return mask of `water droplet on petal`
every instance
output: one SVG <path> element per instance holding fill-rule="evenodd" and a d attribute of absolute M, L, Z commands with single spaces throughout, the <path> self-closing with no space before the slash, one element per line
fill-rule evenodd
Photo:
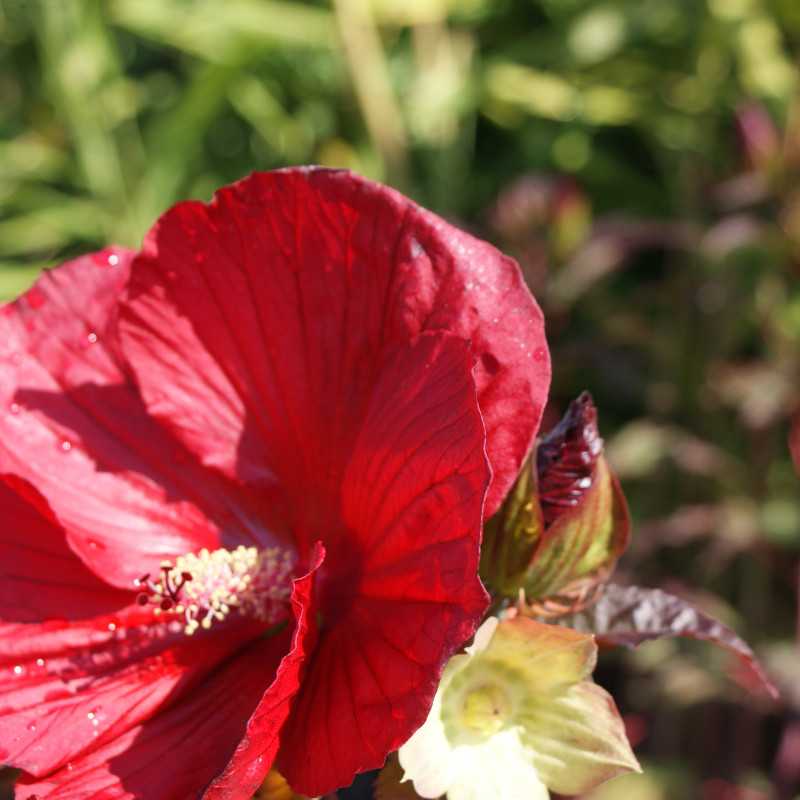
<path fill-rule="evenodd" d="M 87 336 L 87 340 L 89 344 L 93 344 L 97 342 L 98 341 L 98 337 L 96 333 L 94 332 L 90 332 Z"/>
<path fill-rule="evenodd" d="M 20 665 L 15 665 L 13 668 L 13 673 L 18 676 L 21 676 L 24 672 L 24 667 Z"/>
<path fill-rule="evenodd" d="M 35 732 L 37 730 L 37 726 L 35 722 L 28 723 L 27 730 L 31 732 Z"/>
<path fill-rule="evenodd" d="M 46 663 L 44 659 L 42 658 L 37 658 L 36 661 L 36 665 L 43 668 L 44 667 Z"/>
<path fill-rule="evenodd" d="M 40 308 L 46 303 L 46 297 L 42 290 L 37 287 L 33 287 L 27 292 L 26 297 L 30 307 L 35 310 Z"/>
<path fill-rule="evenodd" d="M 9 407 L 9 409 L 10 413 L 15 415 L 19 413 L 21 409 L 20 408 L 19 404 L 15 402 L 12 402 Z"/>
<path fill-rule="evenodd" d="M 547 354 L 546 348 L 540 347 L 534 351 L 533 356 L 534 360 L 538 362 L 542 362 L 546 360 Z"/>
<path fill-rule="evenodd" d="M 71 451 L 72 447 L 72 443 L 68 440 L 67 441 L 66 439 L 61 442 L 60 447 L 62 451 L 67 452 Z"/>
<path fill-rule="evenodd" d="M 119 262 L 119 257 L 115 254 L 102 251 L 92 255 L 92 260 L 96 266 L 104 268 L 108 266 L 117 266 Z"/>
<path fill-rule="evenodd" d="M 69 772 L 73 771 L 74 770 L 74 766 L 72 762 L 68 762 L 65 766 L 66 770 Z"/>
<path fill-rule="evenodd" d="M 100 543 L 95 540 L 91 539 L 89 539 L 87 543 L 89 548 L 93 550 L 97 550 L 101 548 L 102 547 Z"/>

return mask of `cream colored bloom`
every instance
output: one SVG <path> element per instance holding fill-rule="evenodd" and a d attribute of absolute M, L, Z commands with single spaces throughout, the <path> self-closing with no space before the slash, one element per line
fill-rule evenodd
<path fill-rule="evenodd" d="M 592 636 L 518 617 L 500 622 L 493 617 L 481 626 L 470 649 L 449 661 L 426 722 L 399 751 L 400 764 L 420 797 L 435 798 L 446 794 L 449 800 L 547 800 L 550 789 L 565 794 L 579 794 L 618 774 L 640 768 L 629 745 L 613 698 L 589 679 L 596 662 L 596 647 Z"/>

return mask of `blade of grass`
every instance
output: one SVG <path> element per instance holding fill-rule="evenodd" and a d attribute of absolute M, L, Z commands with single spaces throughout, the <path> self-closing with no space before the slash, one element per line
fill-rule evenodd
<path fill-rule="evenodd" d="M 35 27 L 49 98 L 67 124 L 86 186 L 92 194 L 120 212 L 125 208 L 126 190 L 117 146 L 98 99 L 98 88 L 105 82 L 118 77 L 118 67 L 99 13 L 99 5 L 87 0 L 62 0 L 56 3 L 38 3 L 38 23 Z"/>
<path fill-rule="evenodd" d="M 402 187 L 407 180 L 407 137 L 401 112 L 394 93 L 383 47 L 371 10 L 365 0 L 333 0 L 340 37 L 354 88 L 365 122 L 375 146 L 383 158 L 389 182 Z"/>
<path fill-rule="evenodd" d="M 333 41 L 334 31 L 331 16 L 327 10 L 299 3 L 241 0 L 226 0 L 222 9 L 218 0 L 197 0 L 190 4 L 173 0 L 113 0 L 109 5 L 110 18 L 115 23 L 141 36 L 217 62 L 238 62 L 246 49 L 261 49 L 264 45 L 330 47 Z"/>

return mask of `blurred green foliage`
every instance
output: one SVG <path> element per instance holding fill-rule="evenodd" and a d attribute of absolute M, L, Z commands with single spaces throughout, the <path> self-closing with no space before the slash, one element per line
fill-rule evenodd
<path fill-rule="evenodd" d="M 251 171 L 309 162 L 348 167 L 391 184 L 517 256 L 548 317 L 555 376 L 550 421 L 584 387 L 594 392 L 609 450 L 632 506 L 636 540 L 622 567 L 640 583 L 670 586 L 731 622 L 759 648 L 786 690 L 782 705 L 759 706 L 719 677 L 725 666 L 707 651 L 664 643 L 613 663 L 605 676 L 643 741 L 640 751 L 653 770 L 606 789 L 597 798 L 792 798 L 800 777 L 799 675 L 800 513 L 797 484 L 786 446 L 789 418 L 800 410 L 800 110 L 796 61 L 800 51 L 800 2 L 792 0 L 283 0 L 0 0 L 0 299 L 9 299 L 28 286 L 42 267 L 112 241 L 135 247 L 158 214 L 180 198 L 209 198 L 214 189 Z"/>

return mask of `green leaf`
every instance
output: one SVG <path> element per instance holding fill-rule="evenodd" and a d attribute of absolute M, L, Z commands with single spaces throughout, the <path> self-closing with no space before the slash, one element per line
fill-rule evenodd
<path fill-rule="evenodd" d="M 60 248 L 78 239 L 94 241 L 103 239 L 104 223 L 108 216 L 100 205 L 90 201 L 81 199 L 66 199 L 60 204 L 0 220 L 0 257 L 36 253 L 42 253 Z"/>
<path fill-rule="evenodd" d="M 220 13 L 219 0 L 198 0 L 190 4 L 176 0 L 116 0 L 110 4 L 110 16 L 116 24 L 142 36 L 163 44 L 168 44 L 206 60 L 221 63 L 240 63 L 243 51 L 263 50 L 264 45 L 330 47 L 335 41 L 332 17 L 328 10 L 304 4 L 263 0 L 225 0 L 224 13 Z"/>
<path fill-rule="evenodd" d="M 42 265 L 22 266 L 0 262 L 0 302 L 12 300 L 28 289 L 35 281 L 42 269 Z"/>

